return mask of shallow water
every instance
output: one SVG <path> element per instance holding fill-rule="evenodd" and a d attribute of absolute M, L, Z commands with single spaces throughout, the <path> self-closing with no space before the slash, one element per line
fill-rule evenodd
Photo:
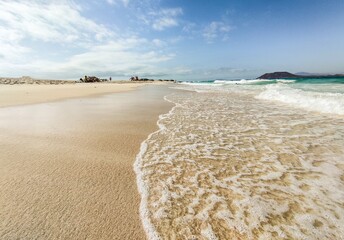
<path fill-rule="evenodd" d="M 248 80 L 244 79 L 240 80 L 222 80 L 195 82 L 185 82 L 181 84 L 182 88 L 189 85 L 189 88 L 198 92 L 211 91 L 227 92 L 246 93 L 250 93 L 259 99 L 284 103 L 294 107 L 302 108 L 308 111 L 314 111 L 331 114 L 344 115 L 344 77 L 340 77 L 336 78 L 324 78 L 288 79 L 254 79 Z"/>
<path fill-rule="evenodd" d="M 169 113 L 162 116 L 159 122 L 160 130 L 152 134 L 143 144 L 135 166 L 142 198 L 141 213 L 146 231 L 151 239 L 341 239 L 344 235 L 344 132 L 344 118 L 337 114 L 325 114 L 278 101 L 270 101 L 256 97 L 265 90 L 255 88 L 227 89 L 222 91 L 209 87 L 182 86 L 182 88 L 198 92 L 181 92 L 170 95 L 165 98 L 176 105 Z"/>

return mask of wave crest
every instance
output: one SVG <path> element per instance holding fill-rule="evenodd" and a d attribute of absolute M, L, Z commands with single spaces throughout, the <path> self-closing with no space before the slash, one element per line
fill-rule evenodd
<path fill-rule="evenodd" d="M 294 107 L 304 108 L 305 109 L 318 112 L 335 114 L 344 115 L 344 94 L 340 93 L 320 92 L 316 92 L 306 91 L 299 89 L 295 89 L 288 86 L 284 84 L 278 84 L 274 85 L 267 85 L 265 91 L 261 92 L 256 98 L 260 99 L 277 101 L 285 103 Z"/>

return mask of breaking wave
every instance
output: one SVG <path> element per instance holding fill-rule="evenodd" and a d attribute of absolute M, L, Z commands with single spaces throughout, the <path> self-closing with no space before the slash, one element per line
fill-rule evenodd
<path fill-rule="evenodd" d="M 335 114 L 344 115 L 344 94 L 342 93 L 321 92 L 309 91 L 305 91 L 300 89 L 296 89 L 284 84 L 277 84 L 275 85 L 270 85 L 266 86 L 264 91 L 260 93 L 257 97 L 258 99 L 273 100 L 285 103 L 294 107 L 302 108 L 313 111 L 317 111 L 323 113 L 328 113 Z"/>

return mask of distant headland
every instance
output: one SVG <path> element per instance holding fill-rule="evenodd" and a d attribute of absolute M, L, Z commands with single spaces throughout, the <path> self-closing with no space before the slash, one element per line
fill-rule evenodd
<path fill-rule="evenodd" d="M 276 79 L 295 78 L 327 78 L 340 77 L 344 77 L 344 74 L 336 74 L 332 75 L 320 74 L 294 74 L 284 71 L 285 72 L 280 72 L 266 73 L 256 79 Z"/>

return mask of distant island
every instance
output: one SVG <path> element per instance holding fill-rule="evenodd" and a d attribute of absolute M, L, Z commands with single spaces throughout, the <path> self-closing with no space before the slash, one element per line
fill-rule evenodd
<path fill-rule="evenodd" d="M 294 74 L 284 71 L 285 72 L 280 72 L 266 73 L 256 79 L 276 79 L 295 78 L 327 78 L 340 77 L 344 77 L 344 74 L 325 75 L 319 74 L 301 74 Z"/>

